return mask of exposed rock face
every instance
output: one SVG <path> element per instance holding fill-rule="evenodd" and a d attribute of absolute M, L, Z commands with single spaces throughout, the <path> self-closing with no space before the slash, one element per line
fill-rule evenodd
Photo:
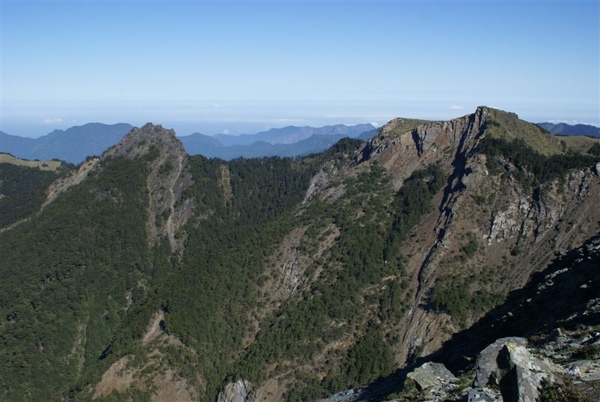
<path fill-rule="evenodd" d="M 457 155 L 463 158 L 470 156 L 477 141 L 483 133 L 490 115 L 490 109 L 481 106 L 474 114 L 443 122 L 426 122 L 415 120 L 396 119 L 385 125 L 374 139 L 370 141 L 363 153 L 366 159 L 376 159 L 393 175 L 398 186 L 417 168 L 441 161 L 452 162 Z M 463 166 L 457 165 L 458 170 L 464 169 L 464 160 Z M 458 180 L 461 172 L 457 171 L 456 177 Z"/>
<path fill-rule="evenodd" d="M 467 402 L 503 402 L 501 394 L 499 392 L 486 389 L 487 390 L 479 389 L 470 389 L 467 395 Z"/>
<path fill-rule="evenodd" d="M 519 337 L 511 337 L 507 338 L 503 338 L 499 339 L 484 349 L 480 354 L 478 359 L 476 375 L 474 383 L 474 386 L 482 388 L 488 385 L 492 375 L 497 378 L 498 365 L 497 361 L 500 351 L 508 342 L 512 345 L 524 347 L 527 345 L 527 340 Z"/>
<path fill-rule="evenodd" d="M 254 393 L 252 384 L 245 380 L 240 379 L 235 382 L 229 383 L 224 388 L 219 394 L 217 398 L 217 402 L 257 402 L 261 400 L 260 393 Z"/>
<path fill-rule="evenodd" d="M 440 278 L 465 276 L 466 293 L 476 290 L 506 295 L 524 286 L 534 273 L 550 266 L 545 280 L 513 294 L 509 307 L 497 310 L 471 332 L 474 341 L 485 327 L 487 343 L 492 341 L 489 336 L 506 336 L 514 334 L 515 328 L 532 332 L 515 332 L 528 337 L 558 317 L 568 317 L 571 324 L 579 319 L 596 322 L 600 309 L 597 302 L 589 299 L 598 285 L 597 274 L 589 275 L 592 266 L 598 259 L 596 252 L 597 240 L 593 240 L 577 251 L 569 252 L 565 259 L 579 264 L 571 268 L 558 269 L 563 263 L 551 264 L 560 250 L 571 250 L 599 232 L 600 210 L 595 207 L 600 199 L 600 183 L 594 165 L 567 173 L 564 177 L 537 188 L 522 177 L 522 168 L 505 161 L 501 175 L 488 171 L 486 155 L 479 152 L 478 144 L 490 134 L 489 126 L 503 120 L 495 129 L 507 131 L 506 138 L 519 138 L 519 131 L 511 126 L 514 115 L 487 108 L 479 108 L 475 114 L 448 122 L 413 122 L 397 119 L 384 126 L 362 151 L 360 161 L 364 163 L 376 162 L 390 173 L 396 186 L 401 187 L 403 182 L 414 170 L 432 163 L 439 163 L 449 176 L 444 193 L 435 200 L 437 207 L 414 230 L 415 242 L 407 242 L 401 253 L 408 257 L 406 267 L 413 280 L 412 287 L 417 290 L 412 307 L 398 325 L 401 342 L 396 352 L 397 364 L 411 366 L 422 356 L 427 356 L 439 349 L 450 334 L 471 325 L 478 317 L 460 323 L 444 312 L 433 312 L 430 302 L 432 292 Z M 525 340 L 512 339 L 511 346 L 506 346 L 506 340 L 501 340 L 489 357 L 489 370 L 478 372 L 476 387 L 464 391 L 463 397 L 470 401 L 533 400 L 543 378 L 554 380 L 557 373 L 569 371 L 534 357 L 525 347 Z M 344 401 L 370 400 L 374 389 L 355 389 L 351 395 L 336 394 Z M 585 370 L 588 381 L 594 381 L 594 366 L 572 364 L 574 375 Z M 472 238 L 477 250 L 472 257 L 465 254 L 460 239 Z M 477 281 L 481 276 L 504 278 L 491 286 Z M 550 155 L 557 152 L 550 142 L 545 149 L 534 148 L 541 154 Z M 494 389 L 486 387 L 493 372 Z M 502 386 L 504 391 L 500 392 L 500 379 L 506 377 Z M 498 355 L 504 365 L 498 367 Z M 503 325 L 510 322 L 510 330 Z M 480 343 L 478 351 L 486 345 Z"/>
<path fill-rule="evenodd" d="M 481 106 L 474 114 L 445 122 L 418 122 L 397 119 L 384 126 L 363 151 L 363 160 L 374 161 L 387 169 L 397 187 L 416 169 L 434 163 L 440 164 L 448 174 L 448 181 L 442 197 L 437 200 L 437 207 L 415 230 L 415 236 L 420 242 L 405 245 L 402 254 L 413 256 L 407 263 L 408 270 L 413 277 L 417 291 L 414 303 L 415 307 L 399 326 L 406 349 L 398 352 L 399 365 L 416 357 L 415 350 L 424 355 L 440 347 L 445 336 L 439 332 L 439 328 L 452 328 L 457 325 L 446 314 L 432 314 L 430 309 L 424 309 L 436 283 L 442 276 L 466 275 L 471 270 L 479 271 L 484 266 L 510 270 L 510 280 L 500 281 L 489 288 L 488 292 L 506 293 L 525 284 L 531 273 L 549 263 L 557 249 L 568 249 L 583 241 L 594 233 L 600 220 L 600 210 L 593 207 L 600 198 L 600 181 L 592 168 L 571 172 L 567 177 L 545 186 L 543 191 L 529 188 L 517 179 L 519 168 L 506 163 L 504 176 L 492 175 L 487 168 L 485 155 L 479 153 L 477 147 L 481 140 L 490 135 L 489 127 L 497 121 L 509 122 L 501 128 L 510 131 L 515 115 Z M 473 237 L 478 250 L 475 257 L 468 258 L 459 267 L 455 260 L 462 254 L 460 238 Z M 549 146 L 539 153 L 551 153 L 553 148 Z M 486 286 L 472 283 L 472 289 Z"/>

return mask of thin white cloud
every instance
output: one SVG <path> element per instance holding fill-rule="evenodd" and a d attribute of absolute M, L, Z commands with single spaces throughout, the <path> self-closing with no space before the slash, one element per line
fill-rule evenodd
<path fill-rule="evenodd" d="M 47 118 L 42 121 L 43 124 L 53 124 L 62 123 L 63 121 L 63 119 L 61 118 Z"/>
<path fill-rule="evenodd" d="M 449 107 L 451 108 L 449 109 L 456 110 L 462 110 L 466 108 L 463 106 L 457 105 L 453 105 Z"/>

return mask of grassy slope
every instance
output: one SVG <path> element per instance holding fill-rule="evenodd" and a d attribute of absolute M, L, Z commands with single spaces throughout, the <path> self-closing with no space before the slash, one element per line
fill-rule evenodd
<path fill-rule="evenodd" d="M 42 170 L 55 172 L 59 171 L 64 164 L 63 162 L 58 160 L 44 161 L 33 161 L 17 158 L 9 154 L 4 153 L 0 153 L 0 163 L 7 163 L 19 166 L 29 167 L 36 168 Z"/>

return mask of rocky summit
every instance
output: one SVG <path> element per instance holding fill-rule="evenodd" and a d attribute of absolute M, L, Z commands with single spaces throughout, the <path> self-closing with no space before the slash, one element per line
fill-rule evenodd
<path fill-rule="evenodd" d="M 519 401 L 598 400 L 600 381 L 598 364 L 600 233 L 598 138 L 555 137 L 512 113 L 481 106 L 474 113 L 447 122 L 395 118 L 376 132 L 369 142 L 345 138 L 326 151 L 301 158 L 215 159 L 188 155 L 173 131 L 151 123 L 131 130 L 117 145 L 75 167 L 44 176 L 24 165 L 1 166 L 0 201 L 8 218 L 0 229 L 0 341 L 0 400 L 302 401 Z M 20 174 L 39 192 L 35 202 L 22 210 L 24 197 L 4 186 Z"/>

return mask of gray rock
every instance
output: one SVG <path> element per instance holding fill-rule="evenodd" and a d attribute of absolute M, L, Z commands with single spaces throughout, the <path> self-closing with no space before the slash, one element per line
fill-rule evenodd
<path fill-rule="evenodd" d="M 456 377 L 441 363 L 426 363 L 408 374 L 405 384 L 405 387 L 414 387 L 420 390 L 424 390 L 443 387 L 449 384 L 457 381 Z"/>
<path fill-rule="evenodd" d="M 522 338 L 503 338 L 495 342 L 482 351 L 479 360 L 476 374 L 475 387 L 481 389 L 486 386 L 498 386 L 504 402 L 535 402 L 539 394 L 538 390 L 543 379 L 554 381 L 554 373 L 558 369 L 550 363 L 531 355 L 525 346 L 527 341 Z"/>
<path fill-rule="evenodd" d="M 220 391 L 217 397 L 217 402 L 255 402 L 261 400 L 260 395 L 253 391 L 253 387 L 251 383 L 242 379 L 240 379 L 235 382 L 229 383 Z"/>
<path fill-rule="evenodd" d="M 467 402 L 502 402 L 502 397 L 499 392 L 485 389 L 470 389 L 467 396 Z"/>
<path fill-rule="evenodd" d="M 474 388 L 482 388 L 487 386 L 490 382 L 490 380 L 496 385 L 498 367 L 497 360 L 500 350 L 508 343 L 519 345 L 525 347 L 527 343 L 526 338 L 512 337 L 500 338 L 486 348 L 480 353 L 477 365 L 476 376 L 474 383 Z"/>
<path fill-rule="evenodd" d="M 555 328 L 550 334 L 551 339 L 555 340 L 559 338 L 560 337 L 564 337 L 563 330 L 562 332 L 561 328 Z M 566 254 L 565 252 L 564 254 Z"/>

